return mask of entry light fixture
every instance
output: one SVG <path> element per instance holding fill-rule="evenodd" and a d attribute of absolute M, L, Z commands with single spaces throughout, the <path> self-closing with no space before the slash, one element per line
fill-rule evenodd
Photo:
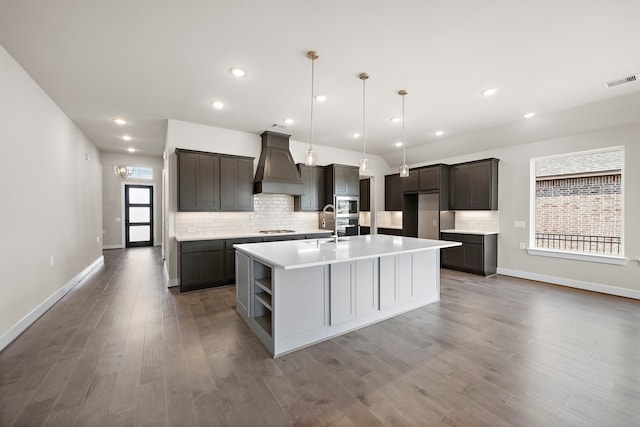
<path fill-rule="evenodd" d="M 114 174 L 119 177 L 123 179 L 127 179 L 131 177 L 133 173 L 132 169 L 125 166 L 118 165 L 114 165 Z"/>
<path fill-rule="evenodd" d="M 401 90 L 397 92 L 402 98 L 402 135 L 403 157 L 403 163 L 400 167 L 400 177 L 409 177 L 409 169 L 406 163 L 406 151 L 405 128 L 405 96 L 408 92 L 405 90 Z"/>
<path fill-rule="evenodd" d="M 368 173 L 370 169 L 369 161 L 366 156 L 366 137 L 365 139 L 366 132 L 365 127 L 366 129 L 366 81 L 370 76 L 365 72 L 359 74 L 359 78 L 362 80 L 363 86 L 362 99 L 363 105 L 362 114 L 363 112 L 362 121 L 362 129 L 363 151 L 363 156 L 359 162 L 359 170 L 361 174 Z"/>
<path fill-rule="evenodd" d="M 310 124 L 309 148 L 306 152 L 305 157 L 305 164 L 309 166 L 315 165 L 317 158 L 316 152 L 313 149 L 313 121 L 314 99 L 314 76 L 315 60 L 319 58 L 318 52 L 314 51 L 308 51 L 306 55 L 311 61 L 311 81 Z"/>

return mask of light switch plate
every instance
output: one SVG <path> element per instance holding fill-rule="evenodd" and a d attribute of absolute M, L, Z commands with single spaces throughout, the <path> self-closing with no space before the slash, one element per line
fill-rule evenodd
<path fill-rule="evenodd" d="M 519 245 L 519 249 L 523 250 L 526 249 L 526 245 L 525 242 L 520 242 Z"/>
<path fill-rule="evenodd" d="M 515 222 L 514 220 L 514 228 L 526 228 L 526 222 L 524 221 L 520 221 L 516 220 Z"/>

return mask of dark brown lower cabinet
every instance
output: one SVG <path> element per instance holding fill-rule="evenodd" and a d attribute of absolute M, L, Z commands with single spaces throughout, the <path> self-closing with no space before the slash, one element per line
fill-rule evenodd
<path fill-rule="evenodd" d="M 442 267 L 487 276 L 495 274 L 497 269 L 497 234 L 488 234 L 490 235 L 476 234 L 441 233 L 441 239 L 451 241 L 461 242 L 463 246 L 442 249 Z"/>
<path fill-rule="evenodd" d="M 402 236 L 402 229 L 390 228 L 378 227 L 377 231 L 379 235 L 380 234 L 391 235 L 398 236 Z"/>
<path fill-rule="evenodd" d="M 360 235 L 369 235 L 370 233 L 370 227 L 368 226 L 360 226 Z"/>
<path fill-rule="evenodd" d="M 207 241 L 180 242 L 180 260 L 179 265 L 180 291 L 182 292 L 223 285 L 226 279 L 225 274 L 225 258 L 224 241 L 219 240 Z"/>
<path fill-rule="evenodd" d="M 235 253 L 234 244 L 305 239 L 313 239 L 330 237 L 331 232 L 323 233 L 303 234 L 279 236 L 275 235 L 260 237 L 208 240 L 179 242 L 179 257 L 178 274 L 180 282 L 180 292 L 184 292 L 226 285 L 235 284 Z"/>

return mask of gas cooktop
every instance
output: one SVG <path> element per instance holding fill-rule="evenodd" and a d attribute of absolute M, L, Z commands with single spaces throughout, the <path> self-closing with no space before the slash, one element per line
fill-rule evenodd
<path fill-rule="evenodd" d="M 271 230 L 260 230 L 259 233 L 268 234 L 274 234 L 287 233 L 291 233 L 295 232 L 295 230 L 285 229 L 275 229 Z"/>

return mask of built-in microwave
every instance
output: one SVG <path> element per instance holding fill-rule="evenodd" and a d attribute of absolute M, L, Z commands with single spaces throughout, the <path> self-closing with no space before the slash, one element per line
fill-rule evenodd
<path fill-rule="evenodd" d="M 353 236 L 359 234 L 358 220 L 357 216 L 352 218 L 338 218 L 335 223 L 336 229 L 336 233 L 340 236 Z"/>
<path fill-rule="evenodd" d="M 336 196 L 335 202 L 335 206 L 336 218 L 343 217 L 357 217 L 359 213 L 358 201 L 358 197 L 348 196 Z"/>

